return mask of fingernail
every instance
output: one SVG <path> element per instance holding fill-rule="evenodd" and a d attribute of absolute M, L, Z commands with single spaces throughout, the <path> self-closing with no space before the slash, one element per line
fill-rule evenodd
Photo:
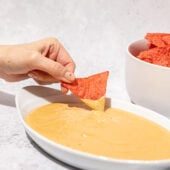
<path fill-rule="evenodd" d="M 66 72 L 64 76 L 67 80 L 72 81 L 76 80 L 75 79 L 75 78 L 74 74 L 70 72 Z"/>

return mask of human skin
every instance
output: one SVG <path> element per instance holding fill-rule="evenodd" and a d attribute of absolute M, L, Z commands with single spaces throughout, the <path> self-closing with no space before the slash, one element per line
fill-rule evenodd
<path fill-rule="evenodd" d="M 69 54 L 65 49 L 61 43 L 55 38 L 48 38 L 26 44 L 10 45 L 0 45 L 0 77 L 10 82 L 19 81 L 30 77 L 40 84 L 46 84 L 58 82 L 65 82 L 69 83 L 73 82 L 75 78 L 74 73 L 75 68 L 75 64 Z M 66 91 L 64 88 L 61 90 Z"/>

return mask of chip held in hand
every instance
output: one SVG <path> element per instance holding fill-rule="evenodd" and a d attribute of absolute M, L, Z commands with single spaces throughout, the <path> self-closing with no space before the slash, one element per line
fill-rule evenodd
<path fill-rule="evenodd" d="M 106 91 L 107 81 L 109 73 L 110 72 L 107 71 L 100 73 L 84 78 L 76 78 L 76 80 L 72 83 L 71 84 L 63 82 L 61 85 L 69 90 L 75 95 L 78 97 L 91 108 L 97 110 L 104 110 L 105 102 L 105 96 L 104 98 Z"/>

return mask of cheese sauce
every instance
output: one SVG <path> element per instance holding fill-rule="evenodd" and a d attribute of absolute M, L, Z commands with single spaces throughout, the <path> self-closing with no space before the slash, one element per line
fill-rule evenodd
<path fill-rule="evenodd" d="M 170 133 L 169 131 L 154 123 L 141 117 L 135 115 L 118 109 L 110 108 L 104 112 L 100 111 L 89 110 L 77 107 L 71 107 L 66 104 L 58 103 L 54 103 L 52 104 L 46 105 L 36 109 L 27 115 L 25 120 L 34 130 L 51 140 L 57 143 L 59 143 L 74 149 L 102 156 L 124 159 L 143 160 L 151 160 L 170 159 Z"/>

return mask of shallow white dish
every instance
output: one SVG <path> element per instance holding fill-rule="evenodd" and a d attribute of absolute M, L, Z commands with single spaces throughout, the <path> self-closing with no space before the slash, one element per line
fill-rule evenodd
<path fill-rule="evenodd" d="M 76 167 L 88 170 L 114 170 L 112 169 L 119 170 L 161 170 L 170 168 L 170 160 L 150 161 L 123 160 L 119 159 L 113 159 L 94 155 L 75 150 L 56 143 L 44 137 L 35 131 L 25 123 L 24 118 L 30 111 L 44 104 L 55 102 L 79 103 L 79 101 L 77 98 L 71 95 L 64 95 L 60 92 L 50 88 L 38 86 L 29 86 L 22 89 L 17 93 L 16 98 L 16 104 L 20 119 L 25 128 L 25 129 L 28 134 L 41 148 L 54 157 L 64 162 Z M 120 101 L 111 98 L 111 106 L 114 107 L 129 111 L 135 114 L 146 118 L 164 127 L 170 131 L 170 120 L 169 120 L 163 116 L 142 107 L 126 102 Z"/>

